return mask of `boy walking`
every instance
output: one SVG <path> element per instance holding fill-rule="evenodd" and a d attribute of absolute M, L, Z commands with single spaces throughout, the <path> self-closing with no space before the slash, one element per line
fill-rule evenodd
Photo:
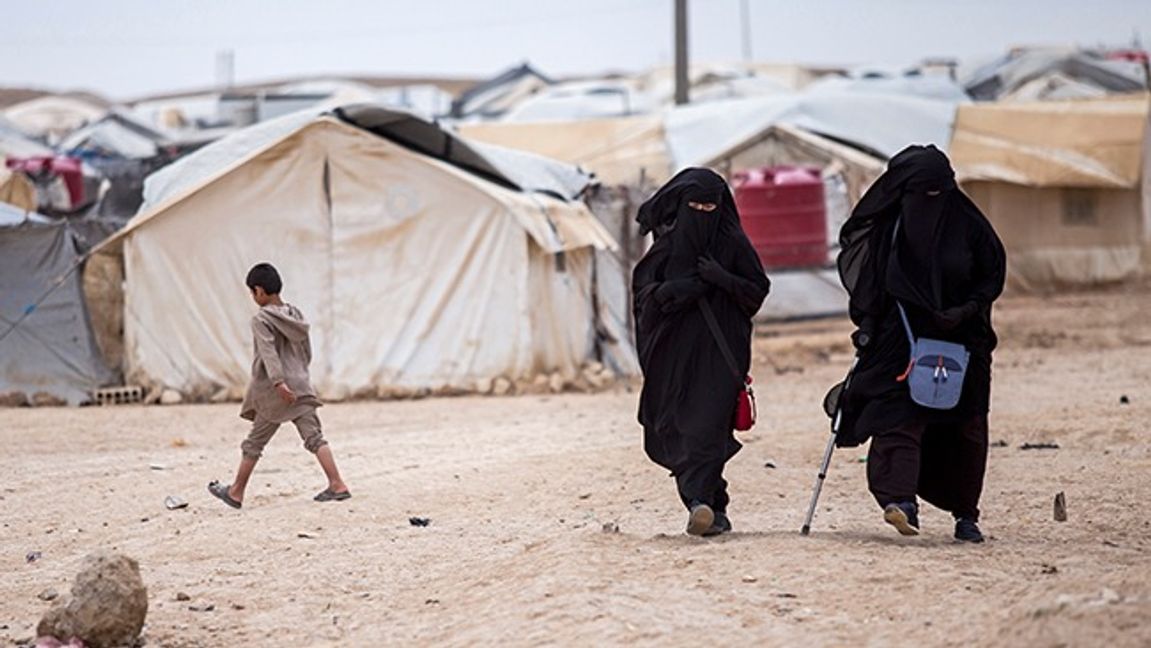
<path fill-rule="evenodd" d="M 311 358 L 308 323 L 298 309 L 280 300 L 282 281 L 276 269 L 268 263 L 259 263 L 249 271 L 245 282 L 260 309 L 251 321 L 255 350 L 251 379 L 239 416 L 253 422 L 249 436 L 241 443 L 242 457 L 235 478 L 230 485 L 213 481 L 208 484 L 209 492 L 233 508 L 241 508 L 247 483 L 264 448 L 283 422 L 293 422 L 307 450 L 315 454 L 328 480 L 328 487 L 314 497 L 315 501 L 340 501 L 352 497 L 338 471 L 331 450 L 322 434 L 320 422 L 315 410 L 321 405 L 311 384 L 308 369 Z"/>

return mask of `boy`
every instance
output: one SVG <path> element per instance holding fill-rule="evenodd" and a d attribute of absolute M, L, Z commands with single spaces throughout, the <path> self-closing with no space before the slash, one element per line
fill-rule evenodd
<path fill-rule="evenodd" d="M 311 358 L 308 324 L 298 309 L 280 300 L 282 281 L 276 269 L 268 263 L 258 263 L 249 272 L 245 282 L 260 309 L 251 321 L 255 350 L 251 380 L 242 405 L 240 417 L 253 421 L 252 430 L 241 445 L 242 457 L 234 480 L 229 486 L 212 480 L 208 486 L 209 492 L 233 508 L 241 508 L 247 483 L 263 449 L 282 423 L 293 421 L 307 450 L 315 454 L 328 480 L 328 487 L 312 499 L 319 502 L 347 500 L 351 496 L 338 471 L 331 450 L 323 436 L 315 409 L 321 405 L 310 382 L 308 368 Z"/>

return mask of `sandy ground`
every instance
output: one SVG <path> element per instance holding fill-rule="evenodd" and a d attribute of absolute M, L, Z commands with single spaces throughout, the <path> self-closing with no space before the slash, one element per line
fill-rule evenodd
<path fill-rule="evenodd" d="M 1151 446 L 1144 424 L 1151 415 L 1151 288 L 1145 286 L 1098 294 L 1004 300 L 996 313 L 1004 343 L 996 359 L 991 461 L 984 498 L 986 545 L 953 544 L 950 516 L 928 507 L 923 514 L 924 536 L 907 540 L 886 527 L 866 490 L 861 449 L 837 452 L 811 537 L 798 534 L 828 431 L 818 402 L 849 364 L 842 323 L 777 327 L 756 341 L 762 420 L 729 468 L 735 534 L 710 540 L 687 537 L 671 479 L 644 458 L 634 417 L 635 393 L 336 404 L 321 409 L 326 431 L 355 496 L 349 502 L 319 505 L 310 500 L 323 481 L 290 427 L 281 430 L 258 468 L 243 512 L 227 509 L 204 492 L 209 478 L 229 479 L 245 429 L 234 405 L 2 410 L 0 430 L 0 642 L 30 638 L 46 604 L 36 595 L 49 586 L 65 592 L 83 554 L 109 546 L 139 559 L 151 599 L 145 637 L 149 646 L 465 645 L 722 644 L 761 645 L 866 645 L 1151 646 Z M 1052 521 L 1052 500 L 1065 490 L 1070 520 Z M 172 493 L 192 502 L 186 510 L 167 511 L 161 502 Z M 1020 450 L 1024 442 L 1056 442 L 1058 450 Z M 409 515 L 432 518 L 426 529 L 410 526 Z M 44 557 L 28 565 L 24 556 L 35 549 Z"/>

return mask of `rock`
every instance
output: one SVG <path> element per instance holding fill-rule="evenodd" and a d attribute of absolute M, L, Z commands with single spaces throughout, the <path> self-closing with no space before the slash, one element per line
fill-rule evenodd
<path fill-rule="evenodd" d="M 37 392 L 32 395 L 30 402 L 33 407 L 54 407 L 63 406 L 67 404 L 65 400 L 46 392 Z"/>
<path fill-rule="evenodd" d="M 489 377 L 477 379 L 475 386 L 475 391 L 480 394 L 491 394 L 493 387 L 493 380 Z"/>
<path fill-rule="evenodd" d="M 1062 522 L 1067 521 L 1067 516 L 1065 496 L 1064 492 L 1061 491 L 1055 495 L 1053 511 L 1053 517 L 1055 521 Z"/>
<path fill-rule="evenodd" d="M 1120 396 L 1119 403 L 1122 405 L 1126 405 L 1130 404 L 1130 400 L 1128 396 L 1124 394 Z"/>
<path fill-rule="evenodd" d="M 51 601 L 55 600 L 58 596 L 57 590 L 49 588 L 40 592 L 37 596 L 40 600 L 45 601 Z"/>
<path fill-rule="evenodd" d="M 173 510 L 185 508 L 188 506 L 188 502 L 179 496 L 170 495 L 165 498 L 164 503 L 168 510 Z"/>
<path fill-rule="evenodd" d="M 159 402 L 163 405 L 173 405 L 183 403 L 183 397 L 181 393 L 172 389 L 165 389 L 161 394 Z"/>
<path fill-rule="evenodd" d="M 778 466 L 772 461 L 769 460 L 764 463 L 764 468 L 769 469 L 774 469 Z"/>
<path fill-rule="evenodd" d="M 155 386 L 147 389 L 143 402 L 147 405 L 154 405 L 160 402 L 164 389 L 161 387 Z"/>
<path fill-rule="evenodd" d="M 175 601 L 182 602 L 190 601 L 191 597 L 187 594 L 183 592 L 177 592 L 174 598 Z"/>
<path fill-rule="evenodd" d="M 599 370 L 593 370 L 589 367 L 583 370 L 582 375 L 590 390 L 599 391 L 605 386 L 606 382 Z"/>
<path fill-rule="evenodd" d="M 560 372 L 555 372 L 550 375 L 548 379 L 548 385 L 550 390 L 554 393 L 559 393 L 563 391 L 565 386 L 565 382 L 564 378 Z"/>
<path fill-rule="evenodd" d="M 38 551 L 31 551 L 26 554 L 26 563 L 32 563 L 38 561 L 42 556 L 42 552 Z"/>
<path fill-rule="evenodd" d="M 602 532 L 610 534 L 616 534 L 620 533 L 620 528 L 617 522 L 613 521 L 602 524 Z"/>
<path fill-rule="evenodd" d="M 509 394 L 512 389 L 512 385 L 511 381 L 503 377 L 499 377 L 493 382 L 492 393 L 497 396 L 503 396 Z"/>
<path fill-rule="evenodd" d="M 744 575 L 742 578 L 742 582 L 747 583 L 756 583 L 758 579 L 754 576 L 750 575 Z"/>
<path fill-rule="evenodd" d="M 210 612 L 215 610 L 214 604 L 207 603 L 205 604 L 200 604 L 192 605 L 188 607 L 189 610 L 195 612 Z"/>
<path fill-rule="evenodd" d="M 138 562 L 124 555 L 101 551 L 86 556 L 72 586 L 70 596 L 65 596 L 43 616 L 37 627 L 37 635 L 81 639 L 90 648 L 107 648 L 134 643 L 144 624 L 148 606 L 147 592 L 140 576 Z"/>
<path fill-rule="evenodd" d="M 1018 448 L 1021 450 L 1032 450 L 1055 449 L 1059 449 L 1060 447 L 1058 443 L 1048 442 L 1025 442 Z"/>
<path fill-rule="evenodd" d="M 8 392 L 0 393 L 0 407 L 26 407 L 30 405 L 27 395 L 22 392 L 15 392 Z"/>
<path fill-rule="evenodd" d="M 429 518 L 417 517 L 409 517 L 409 523 L 411 526 L 422 527 L 426 527 L 430 525 L 431 521 Z"/>

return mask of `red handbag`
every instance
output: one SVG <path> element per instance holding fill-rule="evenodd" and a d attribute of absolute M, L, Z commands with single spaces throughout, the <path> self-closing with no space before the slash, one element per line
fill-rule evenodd
<path fill-rule="evenodd" d="M 757 417 L 756 401 L 752 384 L 753 380 L 750 375 L 744 376 L 739 370 L 727 342 L 724 338 L 714 314 L 706 300 L 702 298 L 698 303 L 710 330 L 720 351 L 734 376 L 741 381 L 742 386 L 737 394 L 732 423 L 735 430 L 740 431 L 748 431 L 755 425 Z"/>
<path fill-rule="evenodd" d="M 754 391 L 752 387 L 753 378 L 749 375 L 745 377 L 743 388 L 738 392 L 735 412 L 734 425 L 734 429 L 738 431 L 748 431 L 755 425 L 757 417 L 756 403 Z"/>

